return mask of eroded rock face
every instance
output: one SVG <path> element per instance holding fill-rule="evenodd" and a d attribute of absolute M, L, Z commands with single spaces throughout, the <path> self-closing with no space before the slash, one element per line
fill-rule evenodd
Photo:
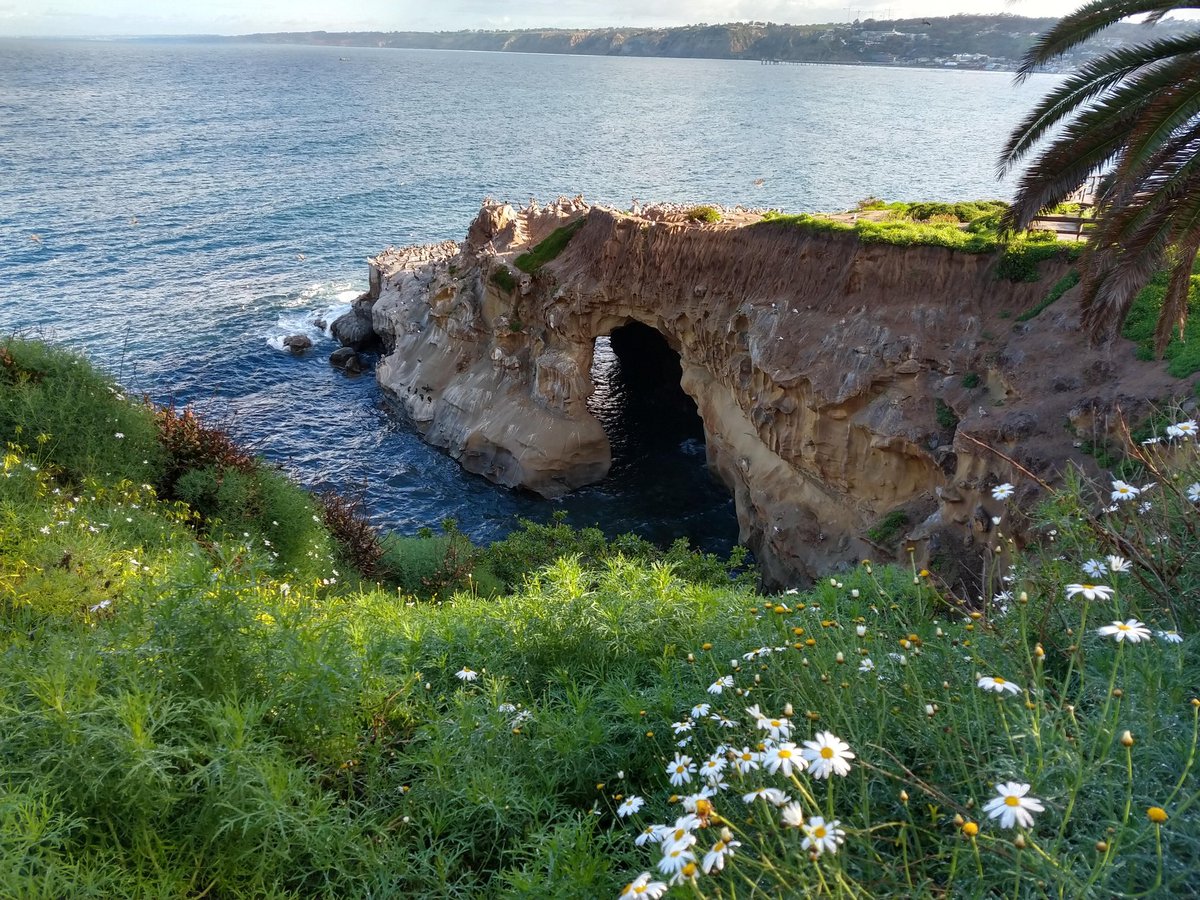
<path fill-rule="evenodd" d="M 1048 481 L 1070 460 L 1086 464 L 1077 443 L 1113 430 L 1118 412 L 1137 419 L 1149 402 L 1180 391 L 1159 365 L 1137 361 L 1128 344 L 1092 351 L 1080 336 L 1073 292 L 1028 323 L 1015 324 L 1015 316 L 1036 304 L 1066 269 L 1066 263 L 1043 263 L 1043 281 L 1032 285 L 996 280 L 996 256 L 962 254 L 939 248 L 861 244 L 852 234 L 817 234 L 739 214 L 714 225 L 699 225 L 666 208 L 635 215 L 586 205 L 578 198 L 524 210 L 486 202 L 464 242 L 386 251 L 371 261 L 371 289 L 355 307 L 370 318 L 387 351 L 376 370 L 379 383 L 426 440 L 445 449 L 471 471 L 552 497 L 605 477 L 611 461 L 608 439 L 587 407 L 594 339 L 634 320 L 659 330 L 682 358 L 682 387 L 696 402 L 705 427 L 708 461 L 735 496 L 742 541 L 752 548 L 769 583 L 797 583 L 855 559 L 889 557 L 912 545 L 919 561 L 933 552 L 959 553 L 991 540 L 992 516 L 1002 513 L 989 488 L 1009 480 L 1021 489 L 1010 507 L 1028 503 L 1040 488 L 1013 463 Z M 584 220 L 563 251 L 530 276 L 511 264 L 558 227 Z M 867 531 L 898 509 L 910 523 L 883 546 L 873 545 Z"/>

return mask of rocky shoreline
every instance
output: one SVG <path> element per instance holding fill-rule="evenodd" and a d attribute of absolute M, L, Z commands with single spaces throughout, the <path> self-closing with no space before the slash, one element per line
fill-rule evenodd
<path fill-rule="evenodd" d="M 657 329 L 681 358 L 683 390 L 694 399 L 703 420 L 708 464 L 735 497 L 742 541 L 754 551 L 768 585 L 811 580 L 842 564 L 914 554 L 967 581 L 994 537 L 1000 507 L 990 489 L 1003 481 L 1019 486 L 1014 510 L 1023 508 L 1072 464 L 1096 469 L 1080 444 L 1113 435 L 1182 388 L 1158 363 L 1138 361 L 1127 341 L 1091 350 L 1079 333 L 1073 292 L 1030 322 L 1015 323 L 1067 270 L 1067 262 L 1046 261 L 1035 284 L 996 279 L 997 254 L 967 254 L 936 247 L 863 244 L 852 234 L 819 232 L 763 222 L 755 211 L 728 210 L 717 223 L 698 223 L 681 207 L 652 207 L 633 213 L 588 205 L 579 197 L 521 209 L 487 200 L 463 241 L 387 250 L 370 261 L 370 288 L 332 328 L 352 356 L 376 343 L 383 349 L 376 377 L 399 413 L 431 444 L 443 448 L 466 468 L 500 484 L 554 497 L 604 478 L 611 462 L 608 438 L 588 408 L 594 340 L 634 321 Z M 524 256 L 567 224 L 573 229 L 558 255 L 534 265 Z M 1021 534 L 1019 520 L 1004 532 Z"/>

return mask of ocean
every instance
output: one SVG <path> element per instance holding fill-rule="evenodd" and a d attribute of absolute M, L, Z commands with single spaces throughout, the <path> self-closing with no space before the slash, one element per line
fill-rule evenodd
<path fill-rule="evenodd" d="M 827 66 L 761 66 L 752 62 L 156 42 L 0 41 L 0 331 L 42 335 L 83 352 L 130 388 L 161 402 L 191 403 L 308 485 L 362 495 L 375 522 L 406 534 L 449 517 L 477 541 L 502 538 L 521 516 L 544 522 L 558 509 L 575 525 L 598 525 L 611 535 L 631 530 L 662 544 L 683 536 L 704 549 L 723 553 L 738 539 L 732 499 L 704 468 L 703 445 L 692 436 L 642 441 L 656 423 L 629 415 L 610 415 L 617 457 L 609 479 L 554 502 L 500 488 L 467 473 L 390 415 L 371 376 L 347 378 L 326 363 L 335 345 L 312 321 L 332 321 L 366 285 L 366 258 L 388 246 L 462 238 L 484 196 L 520 202 L 582 193 L 588 201 L 628 207 L 632 199 L 778 207 L 791 212 L 847 208 L 863 197 L 936 200 L 1009 196 L 1012 185 L 996 182 L 993 169 L 1002 139 L 1053 80 L 1039 75 L 1018 90 L 1008 74 Z M 282 348 L 282 337 L 299 331 L 317 341 L 313 352 L 296 358 Z"/>

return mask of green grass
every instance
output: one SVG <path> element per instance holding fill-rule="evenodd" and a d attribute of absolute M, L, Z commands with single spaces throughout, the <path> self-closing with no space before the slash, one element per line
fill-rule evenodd
<path fill-rule="evenodd" d="M 1047 293 L 1044 299 L 1035 306 L 1018 316 L 1016 321 L 1021 322 L 1028 321 L 1034 318 L 1059 299 L 1080 281 L 1080 275 L 1078 270 L 1072 270 L 1056 282 Z"/>
<path fill-rule="evenodd" d="M 1164 271 L 1154 277 L 1135 299 L 1124 324 L 1123 336 L 1138 343 L 1139 358 L 1154 359 L 1154 339 L 1157 322 L 1169 281 L 1169 275 Z M 1174 329 L 1172 339 L 1162 355 L 1167 362 L 1167 370 L 1173 376 L 1181 378 L 1200 372 L 1200 333 L 1195 326 L 1200 314 L 1200 274 L 1191 276 L 1188 304 L 1189 324 L 1181 338 L 1178 328 Z"/>
<path fill-rule="evenodd" d="M 888 514 L 867 532 L 867 536 L 878 545 L 885 546 L 895 543 L 911 523 L 910 517 L 904 510 L 894 510 Z"/>
<path fill-rule="evenodd" d="M 981 384 L 981 378 L 977 373 L 969 372 L 964 375 L 961 380 L 962 387 L 966 389 L 973 389 L 977 387 Z"/>
<path fill-rule="evenodd" d="M 526 253 L 520 255 L 514 261 L 515 267 L 528 274 L 534 274 L 546 264 L 556 258 L 564 250 L 571 239 L 583 226 L 586 219 L 582 217 L 556 229 L 546 238 Z"/>
<path fill-rule="evenodd" d="M 879 243 L 897 246 L 934 246 L 970 254 L 1001 253 L 996 270 L 997 278 L 1018 282 L 1034 282 L 1040 279 L 1040 263 L 1050 260 L 1075 261 L 1083 250 L 1083 244 L 1059 241 L 1053 233 L 1037 231 L 1024 233 L 1003 241 L 998 231 L 1000 207 L 994 206 L 999 201 L 977 201 L 972 203 L 948 204 L 885 204 L 880 208 L 890 209 L 889 218 L 879 222 L 862 219 L 853 223 L 846 223 L 819 216 L 768 212 L 761 222 L 749 227 L 791 226 L 815 233 L 854 233 L 862 243 Z M 966 228 L 961 228 L 959 214 L 952 214 L 953 221 L 929 221 L 912 218 L 911 209 L 930 216 L 945 215 L 930 211 L 942 207 L 961 210 L 961 216 L 974 215 Z"/>
<path fill-rule="evenodd" d="M 510 294 L 517 288 L 517 281 L 507 266 L 500 264 L 492 273 L 490 277 L 490 281 L 502 290 Z"/>
<path fill-rule="evenodd" d="M 1200 671 L 1200 555 L 1189 485 L 1200 480 L 1195 444 L 1153 446 L 1160 483 L 1108 513 L 1108 488 L 1074 479 L 1037 509 L 1002 509 L 980 598 L 954 597 L 928 572 L 864 563 L 797 594 L 764 595 L 727 577 L 724 561 L 673 551 L 644 560 L 636 543 L 607 542 L 556 523 L 526 527 L 482 560 L 492 567 L 497 593 L 446 589 L 432 599 L 354 577 L 334 558 L 279 555 L 262 519 L 246 516 L 246 533 L 214 530 L 214 520 L 116 468 L 142 465 L 98 429 L 90 449 L 40 427 L 86 400 L 154 418 L 152 410 L 108 390 L 103 378 L 63 353 L 9 343 L 5 351 L 41 368 L 14 363 L 0 387 L 6 418 L 0 476 L 0 897 L 613 897 L 661 854 L 632 840 L 651 823 L 673 823 L 700 779 L 669 785 L 668 765 L 680 751 L 701 765 L 719 746 L 755 748 L 767 736 L 747 708 L 787 722 L 797 745 L 830 730 L 855 752 L 846 777 L 734 771 L 726 754 L 725 789 L 708 800 L 742 843 L 722 871 L 696 876 L 702 896 L 1169 896 L 1189 894 L 1200 859 L 1200 781 L 1196 774 Z M 836 853 L 810 860 L 775 808 L 740 796 L 764 785 L 787 791 L 807 820 L 835 817 L 846 834 Z M 1045 805 L 1028 829 L 1005 829 L 982 809 L 1005 781 L 1021 782 Z M 1124 554 L 1134 571 L 1094 577 L 1116 591 L 1111 599 L 1066 596 L 1085 560 Z M 457 538 L 451 526 L 419 547 L 384 540 L 384 560 L 422 556 L 436 573 Z M 1132 617 L 1184 638 L 1118 644 L 1096 627 Z M 1024 518 L 1046 546 L 1020 551 L 1007 536 L 1009 518 Z M 979 676 L 1001 676 L 1019 688 L 1015 696 L 980 689 Z M 701 860 L 723 826 L 694 829 Z M 646 803 L 631 819 L 615 812 L 633 794 Z M 1163 807 L 1167 821 L 1152 823 L 1147 808 Z M 696 896 L 686 884 L 670 896 Z"/>

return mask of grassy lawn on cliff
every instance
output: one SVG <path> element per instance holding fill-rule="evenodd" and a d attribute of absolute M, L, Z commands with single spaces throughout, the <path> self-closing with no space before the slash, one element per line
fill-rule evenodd
<path fill-rule="evenodd" d="M 1200 781 L 1196 774 L 1200 648 L 1200 471 L 1194 422 L 1180 421 L 1147 459 L 1157 485 L 1072 485 L 1036 510 L 1011 507 L 987 537 L 996 549 L 987 597 L 952 597 L 932 573 L 863 563 L 806 591 L 764 596 L 719 574 L 711 558 L 659 557 L 575 537 L 560 524 L 529 532 L 491 560 L 498 596 L 460 590 L 424 600 L 388 579 L 384 558 L 336 512 L 201 426 L 136 403 L 79 359 L 35 343 L 5 342 L 0 362 L 0 897 L 648 897 L 915 896 L 1174 895 L 1191 891 L 1200 861 Z M 1005 535 L 1009 518 L 1030 521 L 1045 549 L 1019 553 Z M 585 555 L 550 559 L 552 545 Z M 519 571 L 523 550 L 545 554 Z"/>

